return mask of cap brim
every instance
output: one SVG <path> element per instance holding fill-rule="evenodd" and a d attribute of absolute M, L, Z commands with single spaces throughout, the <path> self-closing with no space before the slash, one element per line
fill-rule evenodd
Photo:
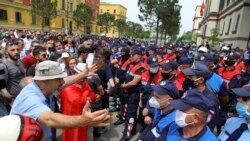
<path fill-rule="evenodd" d="M 186 75 L 195 75 L 194 71 L 190 68 L 188 68 L 181 71 Z"/>
<path fill-rule="evenodd" d="M 67 75 L 67 73 L 63 72 L 62 74 L 50 76 L 37 76 L 33 77 L 33 80 L 48 80 L 61 78 L 65 78 Z"/>
<path fill-rule="evenodd" d="M 196 61 L 197 63 L 202 64 L 207 66 L 208 65 L 214 62 L 204 61 Z"/>
<path fill-rule="evenodd" d="M 247 88 L 234 88 L 236 89 L 232 89 L 233 93 L 237 95 L 237 96 L 244 97 L 250 97 L 250 92 L 245 89 Z M 248 87 L 248 89 L 249 89 L 249 88 Z"/>
<path fill-rule="evenodd" d="M 183 102 L 182 99 L 177 99 L 179 100 L 173 100 L 171 103 L 171 105 L 175 108 L 173 109 L 180 110 L 183 111 L 181 110 L 186 110 L 191 108 L 193 107 Z"/>
<path fill-rule="evenodd" d="M 156 67 L 160 65 L 157 63 L 153 63 L 148 65 L 151 67 Z"/>
<path fill-rule="evenodd" d="M 159 94 L 159 95 L 162 95 L 165 94 L 164 91 L 167 91 L 162 88 L 161 88 L 161 86 L 158 85 L 155 85 L 153 86 L 153 89 L 155 93 Z M 167 94 L 167 93 L 166 93 Z"/>

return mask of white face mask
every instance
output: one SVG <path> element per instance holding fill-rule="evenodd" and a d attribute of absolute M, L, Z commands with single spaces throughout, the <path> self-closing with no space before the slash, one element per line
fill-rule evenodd
<path fill-rule="evenodd" d="M 158 72 L 159 68 L 160 67 L 152 67 L 154 68 L 150 68 L 149 71 L 154 74 Z"/>
<path fill-rule="evenodd" d="M 176 124 L 180 127 L 184 127 L 191 124 L 193 123 L 186 123 L 186 121 L 185 120 L 187 115 L 193 115 L 191 114 L 187 114 L 179 110 L 176 110 L 176 115 L 175 120 Z"/>
<path fill-rule="evenodd" d="M 160 109 L 160 103 L 156 100 L 154 96 L 150 98 L 149 103 L 150 107 L 151 107 L 155 108 Z"/>

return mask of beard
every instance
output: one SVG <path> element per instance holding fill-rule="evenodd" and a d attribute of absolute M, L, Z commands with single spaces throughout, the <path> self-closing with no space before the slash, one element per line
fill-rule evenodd
<path fill-rule="evenodd" d="M 12 60 L 16 61 L 20 59 L 20 55 L 14 55 L 16 56 L 8 55 L 8 57 Z"/>

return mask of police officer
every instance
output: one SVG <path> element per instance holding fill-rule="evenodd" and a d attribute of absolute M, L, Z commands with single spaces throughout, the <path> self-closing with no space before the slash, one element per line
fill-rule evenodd
<path fill-rule="evenodd" d="M 175 49 L 175 45 L 170 45 L 166 47 L 166 54 L 164 56 L 164 60 L 172 60 L 176 59 Z"/>
<path fill-rule="evenodd" d="M 212 119 L 209 123 L 208 126 L 209 126 L 211 130 L 213 130 L 217 122 L 216 123 L 216 119 L 218 119 L 219 109 L 219 103 L 218 99 L 215 94 L 213 94 L 211 90 L 209 90 L 206 84 L 206 80 L 210 75 L 210 73 L 207 67 L 204 65 L 197 63 L 196 63 L 190 68 L 184 69 L 182 72 L 186 75 L 189 80 L 191 80 L 190 83 L 192 83 L 192 89 L 195 89 L 203 93 L 203 95 L 207 97 L 209 99 L 214 102 L 212 109 L 213 109 L 214 113 Z"/>
<path fill-rule="evenodd" d="M 133 49 L 131 55 L 130 60 L 132 64 L 132 65 L 130 68 L 127 72 L 124 83 L 120 86 L 127 95 L 127 99 L 126 97 L 127 103 L 127 107 L 125 123 L 125 127 L 124 129 L 122 138 L 119 141 L 128 140 L 131 138 L 131 133 L 135 134 L 136 130 L 136 125 L 137 109 L 139 105 L 140 95 L 140 87 L 141 75 L 142 73 L 145 69 L 146 68 L 144 64 L 143 65 L 142 53 L 140 49 Z"/>
<path fill-rule="evenodd" d="M 233 93 L 237 95 L 238 96 L 237 101 L 236 109 L 239 116 L 240 117 L 233 117 L 228 119 L 221 133 L 218 137 L 218 140 L 221 141 L 244 141 L 249 140 L 250 136 L 249 128 L 250 120 L 250 97 L 250 87 L 246 87 L 244 88 L 240 88 L 232 89 Z"/>
<path fill-rule="evenodd" d="M 158 85 L 153 86 L 153 90 L 154 95 L 149 101 L 149 105 L 154 108 L 154 118 L 151 124 L 143 131 L 139 137 L 138 141 L 150 141 L 161 138 L 160 136 L 164 136 L 165 135 L 163 132 L 166 127 L 171 123 L 174 122 L 175 117 L 175 113 L 173 107 L 169 104 L 173 99 L 177 99 L 181 97 L 175 85 L 172 81 L 166 80 L 167 81 L 163 81 Z"/>
<path fill-rule="evenodd" d="M 220 110 L 219 115 L 221 116 L 217 117 L 220 119 L 216 119 L 217 123 L 217 133 L 219 134 L 221 130 L 220 130 L 222 125 L 224 125 L 225 121 L 226 121 L 228 109 L 227 110 L 227 105 L 229 101 L 229 93 L 227 89 L 226 84 L 222 77 L 217 74 L 213 72 L 215 67 L 214 61 L 214 57 L 212 54 L 208 53 L 205 53 L 200 55 L 196 58 L 196 62 L 207 66 L 209 71 L 210 71 L 210 75 L 206 80 L 206 84 L 207 88 L 217 96 L 219 100 L 220 104 Z"/>
<path fill-rule="evenodd" d="M 123 47 L 121 50 L 121 59 L 119 61 L 119 66 L 116 72 L 115 77 L 115 92 L 118 96 L 117 100 L 116 98 L 116 103 L 115 107 L 118 109 L 120 106 L 121 111 L 118 117 L 118 120 L 113 124 L 115 125 L 119 125 L 125 122 L 125 116 L 126 112 L 123 112 L 127 110 L 127 103 L 125 103 L 124 99 L 124 95 L 122 93 L 122 88 L 121 90 L 120 85 L 124 83 L 125 79 L 126 73 L 128 70 L 130 66 L 130 48 L 128 47 Z"/>
<path fill-rule="evenodd" d="M 172 100 L 171 104 L 176 110 L 175 123 L 174 123 L 170 125 L 166 136 L 166 141 L 193 141 L 191 140 L 198 141 L 215 141 L 217 140 L 213 133 L 210 130 L 206 125 L 207 121 L 209 121 L 209 115 L 213 113 L 212 110 L 214 106 L 214 104 L 212 100 L 207 97 L 201 92 L 195 89 L 192 89 L 187 91 L 187 93 L 185 97 L 177 100 Z"/>
<path fill-rule="evenodd" d="M 142 88 L 140 102 L 140 117 L 143 129 L 147 126 L 144 123 L 144 117 L 142 116 L 148 116 L 148 114 L 151 115 L 153 114 L 153 110 L 154 109 L 150 110 L 152 108 L 148 107 L 145 109 L 144 109 L 146 106 L 149 98 L 151 97 L 153 90 L 152 86 L 155 85 L 159 84 L 159 83 L 162 79 L 162 77 L 160 67 L 158 61 L 158 59 L 154 56 L 152 55 L 147 58 L 147 64 L 148 66 L 146 71 L 142 73 L 142 81 L 141 79 Z M 150 111 L 152 112 L 149 112 Z"/>

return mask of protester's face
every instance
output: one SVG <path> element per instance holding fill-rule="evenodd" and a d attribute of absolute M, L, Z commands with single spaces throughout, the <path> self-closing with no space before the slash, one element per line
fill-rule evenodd
<path fill-rule="evenodd" d="M 11 45 L 13 46 L 9 46 L 7 50 L 8 57 L 12 60 L 13 60 L 17 61 L 20 57 L 20 48 L 16 45 Z"/>
<path fill-rule="evenodd" d="M 37 46 L 40 46 L 40 44 L 38 43 L 34 43 L 30 46 L 32 47 L 30 49 L 32 53 L 33 49 Z"/>
<path fill-rule="evenodd" d="M 45 52 L 39 52 L 39 55 L 36 56 L 36 59 L 39 61 L 37 62 L 42 62 L 46 60 L 47 60 L 47 53 Z"/>
<path fill-rule="evenodd" d="M 59 78 L 57 79 L 48 80 L 47 83 L 47 87 L 48 93 L 52 93 L 56 91 L 59 91 L 64 83 L 65 83 L 63 78 Z"/>
<path fill-rule="evenodd" d="M 151 57 L 152 54 L 153 56 L 155 52 L 153 50 L 149 50 L 148 52 Z"/>
<path fill-rule="evenodd" d="M 71 59 L 69 62 L 69 69 L 73 70 L 75 68 L 76 64 L 76 60 L 75 59 Z"/>
<path fill-rule="evenodd" d="M 21 50 L 22 50 L 24 46 L 24 42 L 23 41 L 19 41 L 18 45 L 20 49 Z"/>

